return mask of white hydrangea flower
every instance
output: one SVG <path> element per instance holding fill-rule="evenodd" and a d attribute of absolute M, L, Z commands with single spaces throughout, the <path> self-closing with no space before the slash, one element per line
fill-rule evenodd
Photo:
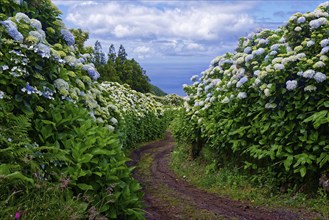
<path fill-rule="evenodd" d="M 243 77 L 237 82 L 236 87 L 238 88 L 242 86 L 242 85 L 248 81 L 248 78 L 245 76 Z"/>
<path fill-rule="evenodd" d="M 298 84 L 296 80 L 288 80 L 286 83 L 286 89 L 289 90 L 294 90 L 297 86 Z"/>
<path fill-rule="evenodd" d="M 251 47 L 247 47 L 244 49 L 244 53 L 249 54 L 252 50 L 252 48 Z"/>
<path fill-rule="evenodd" d="M 119 122 L 118 121 L 116 118 L 112 117 L 110 120 L 111 123 L 115 125 Z"/>
<path fill-rule="evenodd" d="M 317 72 L 314 76 L 314 80 L 315 78 L 316 82 L 320 83 L 318 82 L 322 82 L 326 80 L 326 75 L 320 72 Z"/>
<path fill-rule="evenodd" d="M 273 109 L 277 107 L 277 104 L 275 103 L 266 103 L 265 108 L 268 109 Z"/>
<path fill-rule="evenodd" d="M 266 95 L 267 97 L 271 96 L 270 90 L 267 88 L 264 90 L 265 97 Z"/>
<path fill-rule="evenodd" d="M 327 22 L 328 22 L 326 18 L 322 17 L 311 21 L 310 20 L 309 26 L 310 24 L 311 29 L 316 29 L 323 25 L 327 24 Z"/>
<path fill-rule="evenodd" d="M 267 39 L 259 39 L 259 44 L 268 44 L 269 40 Z"/>
<path fill-rule="evenodd" d="M 279 44 L 273 44 L 270 48 L 270 50 L 274 51 L 278 50 L 281 45 Z"/>
<path fill-rule="evenodd" d="M 307 47 L 310 47 L 316 43 L 312 40 L 308 40 L 310 41 L 307 41 Z"/>
<path fill-rule="evenodd" d="M 265 51 L 265 49 L 264 48 L 260 48 L 255 51 L 253 51 L 253 54 L 260 55 L 262 55 Z"/>
<path fill-rule="evenodd" d="M 243 99 L 247 98 L 247 93 L 245 92 L 239 92 L 237 96 L 239 99 Z"/>
<path fill-rule="evenodd" d="M 276 51 L 271 51 L 269 55 L 273 56 L 277 55 L 278 52 Z"/>
<path fill-rule="evenodd" d="M 320 53 L 321 54 L 326 54 L 329 50 L 329 46 L 325 46 L 327 47 L 323 47 Z"/>
<path fill-rule="evenodd" d="M 304 17 L 300 17 L 297 19 L 297 23 L 300 24 L 305 22 L 306 20 L 306 18 Z"/>
<path fill-rule="evenodd" d="M 254 58 L 253 54 L 248 54 L 245 58 L 245 59 L 246 64 L 248 62 Z"/>
<path fill-rule="evenodd" d="M 316 62 L 313 66 L 315 68 L 320 68 L 325 66 L 325 63 L 321 61 Z"/>
<path fill-rule="evenodd" d="M 253 74 L 256 76 L 258 76 L 260 72 L 260 70 L 256 70 L 256 72 L 255 70 Z"/>
<path fill-rule="evenodd" d="M 241 64 L 244 63 L 244 57 L 239 57 L 236 61 L 237 64 Z"/>
<path fill-rule="evenodd" d="M 276 63 L 275 65 L 274 63 L 274 69 L 279 70 L 283 70 L 285 68 L 283 64 Z"/>
<path fill-rule="evenodd" d="M 324 47 L 328 45 L 329 41 L 328 39 L 323 39 L 320 43 L 321 47 Z"/>
<path fill-rule="evenodd" d="M 283 58 L 281 57 L 276 57 L 278 58 L 274 58 L 272 61 L 272 64 L 281 63 Z"/>
<path fill-rule="evenodd" d="M 313 85 L 308 85 L 310 86 L 306 86 L 304 89 L 304 91 L 310 91 L 308 92 L 313 91 L 314 91 L 318 88 L 317 87 Z"/>
<path fill-rule="evenodd" d="M 0 90 L 0 99 L 3 99 L 5 94 L 4 92 Z"/>
<path fill-rule="evenodd" d="M 294 29 L 296 32 L 300 32 L 302 29 L 302 28 L 298 26 Z"/>
<path fill-rule="evenodd" d="M 227 97 L 226 97 L 220 102 L 224 104 L 231 102 L 229 101 L 231 100 Z"/>
<path fill-rule="evenodd" d="M 307 70 L 305 72 L 304 71 L 302 76 L 305 78 L 313 78 L 313 77 L 315 73 L 315 71 L 313 70 L 309 70 L 311 69 Z"/>
<path fill-rule="evenodd" d="M 198 75 L 193 75 L 190 80 L 193 82 L 194 82 L 198 79 Z"/>

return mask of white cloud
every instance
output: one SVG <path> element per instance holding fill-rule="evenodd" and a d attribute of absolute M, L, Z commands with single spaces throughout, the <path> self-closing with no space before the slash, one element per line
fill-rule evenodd
<path fill-rule="evenodd" d="M 110 1 L 106 2 L 102 1 L 94 1 L 83 2 L 75 1 L 75 4 L 68 7 L 68 13 L 63 19 L 73 25 L 89 31 L 92 38 L 102 41 L 106 41 L 110 40 L 120 42 L 125 45 L 135 42 L 139 42 L 138 46 L 131 47 L 131 52 L 138 53 L 135 49 L 141 46 L 151 48 L 153 52 L 159 55 L 184 55 L 195 52 L 198 53 L 212 53 L 214 48 L 210 46 L 225 41 L 236 41 L 238 36 L 242 36 L 254 28 L 255 24 L 253 19 L 246 12 L 254 6 L 252 3 L 237 2 L 231 3 L 208 1 L 209 2 L 183 1 L 144 1 L 128 2 Z M 63 4 L 67 1 L 54 1 L 55 4 Z M 88 7 L 84 4 L 88 3 Z"/>

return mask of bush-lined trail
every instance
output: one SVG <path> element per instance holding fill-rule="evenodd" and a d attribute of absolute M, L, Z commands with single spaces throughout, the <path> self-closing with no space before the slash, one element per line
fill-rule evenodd
<path fill-rule="evenodd" d="M 167 132 L 164 139 L 144 146 L 134 151 L 131 156 L 132 160 L 132 165 L 137 166 L 134 175 L 142 185 L 145 194 L 144 199 L 146 215 L 146 219 L 162 219 L 166 220 L 173 219 L 248 219 L 252 220 L 261 219 L 267 220 L 276 219 L 314 219 L 315 216 L 300 211 L 296 213 L 289 210 L 280 209 L 272 210 L 258 207 L 254 207 L 246 203 L 232 200 L 205 192 L 192 186 L 182 179 L 178 177 L 170 170 L 169 163 L 169 156 L 175 145 L 174 141 L 170 133 Z"/>

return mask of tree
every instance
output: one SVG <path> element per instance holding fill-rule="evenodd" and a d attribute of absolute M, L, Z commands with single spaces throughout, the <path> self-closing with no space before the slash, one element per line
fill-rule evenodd
<path fill-rule="evenodd" d="M 124 47 L 121 45 L 120 45 L 118 53 L 118 57 L 120 62 L 123 63 L 127 60 L 127 54 Z"/>
<path fill-rule="evenodd" d="M 108 57 L 108 62 L 110 61 L 114 63 L 116 59 L 117 55 L 116 56 L 115 48 L 113 44 L 111 44 L 109 48 Z"/>
<path fill-rule="evenodd" d="M 106 63 L 105 58 L 105 54 L 103 53 L 101 44 L 98 40 L 95 42 L 94 51 L 94 58 L 93 62 L 95 65 L 97 67 L 101 65 L 104 65 Z"/>

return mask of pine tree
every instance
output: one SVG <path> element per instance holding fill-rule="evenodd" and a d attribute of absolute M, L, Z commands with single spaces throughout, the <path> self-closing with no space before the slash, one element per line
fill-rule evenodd
<path fill-rule="evenodd" d="M 93 61 L 96 67 L 102 65 L 104 65 L 106 62 L 105 58 L 105 54 L 103 53 L 101 44 L 98 40 L 95 42 L 94 51 L 94 59 Z"/>
<path fill-rule="evenodd" d="M 116 59 L 117 56 L 116 55 L 115 48 L 113 44 L 111 44 L 109 48 L 108 57 L 108 61 L 110 61 L 114 63 Z"/>
<path fill-rule="evenodd" d="M 120 62 L 123 63 L 127 60 L 127 54 L 124 47 L 121 45 L 120 45 L 118 53 L 118 57 Z"/>

